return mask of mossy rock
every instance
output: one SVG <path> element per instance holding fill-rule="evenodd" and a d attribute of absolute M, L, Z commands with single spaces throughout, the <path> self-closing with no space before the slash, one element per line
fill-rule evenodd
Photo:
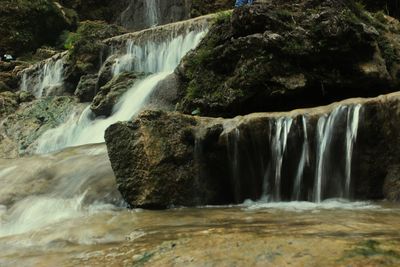
<path fill-rule="evenodd" d="M 178 110 L 190 115 L 195 110 L 200 110 L 202 115 L 211 116 L 234 116 L 255 112 L 287 110 L 325 104 L 349 97 L 368 97 L 397 90 L 400 83 L 400 45 L 400 26 L 367 12 L 362 5 L 353 2 L 339 3 L 335 1 L 314 1 L 308 0 L 292 1 L 275 0 L 235 9 L 232 15 L 228 12 L 222 13 L 198 47 L 185 57 L 176 71 L 180 79 Z"/>
<path fill-rule="evenodd" d="M 72 30 L 76 25 L 76 14 L 71 10 L 64 9 L 56 2 L 49 0 L 2 0 L 0 7 L 0 43 L 1 53 L 10 53 L 18 56 L 18 55 L 35 50 L 44 44 L 55 45 L 59 35 L 62 31 L 67 29 Z"/>
<path fill-rule="evenodd" d="M 65 47 L 69 49 L 68 60 L 66 70 L 66 75 L 67 89 L 73 93 L 82 75 L 91 74 L 95 74 L 99 70 L 101 61 L 102 61 L 101 54 L 105 57 L 107 56 L 108 47 L 102 42 L 104 39 L 125 33 L 127 31 L 121 27 L 101 21 L 85 21 L 80 23 L 76 32 L 72 33 L 66 33 Z"/>

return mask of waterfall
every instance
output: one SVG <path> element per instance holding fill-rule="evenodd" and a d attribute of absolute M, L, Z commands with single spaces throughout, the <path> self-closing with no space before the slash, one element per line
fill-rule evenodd
<path fill-rule="evenodd" d="M 104 142 L 104 132 L 107 127 L 115 122 L 128 120 L 138 113 L 146 102 L 147 98 L 158 83 L 169 75 L 176 67 L 181 59 L 188 51 L 196 46 L 204 35 L 205 31 L 190 31 L 184 35 L 180 35 L 171 39 L 161 43 L 157 43 L 150 40 L 139 46 L 132 40 L 127 40 L 125 53 L 119 57 L 113 67 L 114 75 L 116 75 L 123 71 L 135 71 L 149 73 L 155 73 L 137 82 L 120 98 L 119 102 L 115 105 L 111 116 L 107 118 L 101 117 L 96 118 L 92 113 L 88 106 L 81 115 L 72 114 L 69 120 L 59 127 L 48 131 L 39 138 L 37 152 L 44 153 L 59 150 L 66 147 L 92 143 Z"/>
<path fill-rule="evenodd" d="M 351 183 L 351 170 L 352 160 L 353 148 L 357 138 L 357 136 L 361 106 L 360 104 L 348 108 L 347 118 L 346 141 L 346 173 L 345 171 L 346 178 L 345 193 L 345 197 L 349 198 L 351 193 L 350 191 Z"/>
<path fill-rule="evenodd" d="M 156 2 L 156 0 L 147 0 L 145 1 L 146 9 L 146 14 L 147 24 L 149 27 L 153 27 L 157 25 L 159 21 L 159 7 Z"/>
<path fill-rule="evenodd" d="M 317 129 L 317 153 L 316 174 L 315 176 L 316 180 L 314 188 L 314 202 L 321 202 L 325 189 L 326 184 L 328 164 L 330 163 L 331 157 L 331 150 L 333 146 L 332 139 L 334 137 L 337 126 L 338 121 L 343 114 L 343 110 L 347 107 L 340 107 L 335 109 L 327 118 L 323 116 L 318 120 Z"/>
<path fill-rule="evenodd" d="M 274 166 L 274 196 L 273 196 L 275 200 L 281 200 L 281 177 L 283 160 L 284 154 L 286 150 L 288 135 L 290 131 L 293 120 L 290 118 L 283 117 L 276 120 L 275 123 L 275 133 L 273 136 L 271 147 L 271 158 L 272 166 Z"/>
<path fill-rule="evenodd" d="M 281 117 L 274 115 L 268 119 L 268 123 L 265 127 L 268 136 L 263 136 L 259 134 L 252 134 L 252 128 L 248 129 L 242 134 L 257 140 L 247 140 L 240 134 L 244 131 L 229 125 L 225 125 L 226 142 L 229 162 L 232 170 L 230 178 L 234 187 L 233 196 L 249 195 L 248 189 L 239 187 L 248 184 L 252 174 L 258 175 L 258 182 L 254 183 L 262 187 L 260 198 L 264 201 L 270 201 L 303 200 L 319 202 L 329 198 L 351 198 L 351 188 L 353 151 L 356 143 L 362 105 L 336 107 L 330 114 L 323 114 L 318 117 L 314 115 L 311 120 L 307 114 L 302 114 L 295 117 L 285 116 Z M 256 147 L 250 147 L 251 142 L 261 144 Z"/>
<path fill-rule="evenodd" d="M 64 57 L 65 53 L 63 53 L 55 56 L 29 68 L 23 71 L 20 89 L 21 90 L 30 92 L 37 98 L 44 96 L 56 95 L 62 93 L 63 88 L 63 76 L 64 64 L 65 62 Z"/>
<path fill-rule="evenodd" d="M 303 141 L 302 148 L 301 156 L 299 162 L 299 166 L 298 166 L 292 194 L 292 200 L 300 200 L 300 197 L 302 189 L 301 184 L 302 186 L 302 180 L 304 175 L 304 171 L 306 167 L 310 164 L 309 145 L 308 135 L 307 130 L 307 118 L 304 116 L 302 116 L 302 127 L 304 139 Z"/>

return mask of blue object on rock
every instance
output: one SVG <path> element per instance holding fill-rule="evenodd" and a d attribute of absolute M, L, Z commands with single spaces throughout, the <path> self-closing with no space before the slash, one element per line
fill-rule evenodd
<path fill-rule="evenodd" d="M 246 4 L 250 5 L 253 4 L 254 0 L 236 0 L 235 7 L 240 7 Z"/>

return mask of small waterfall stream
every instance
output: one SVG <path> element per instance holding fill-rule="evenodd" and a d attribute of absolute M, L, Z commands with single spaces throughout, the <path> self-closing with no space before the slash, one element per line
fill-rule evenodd
<path fill-rule="evenodd" d="M 94 143 L 104 142 L 104 132 L 108 126 L 118 121 L 123 121 L 131 119 L 134 115 L 138 113 L 146 102 L 147 98 L 158 83 L 172 73 L 182 57 L 191 49 L 197 45 L 205 34 L 205 30 L 189 31 L 183 35 L 179 35 L 161 43 L 158 43 L 150 40 L 141 45 L 137 45 L 133 40 L 127 40 L 125 53 L 119 57 L 113 67 L 114 76 L 124 71 L 135 71 L 153 74 L 135 83 L 133 87 L 128 90 L 114 107 L 112 115 L 107 118 L 94 116 L 88 106 L 82 114 L 72 114 L 70 118 L 66 123 L 55 129 L 50 130 L 39 138 L 37 152 L 40 153 L 46 153 L 59 150 L 66 147 Z"/>
<path fill-rule="evenodd" d="M 227 136 L 227 148 L 231 169 L 231 179 L 234 186 L 234 195 L 238 198 L 247 193 L 242 193 L 243 187 L 251 181 L 255 184 L 262 184 L 261 201 L 272 201 L 305 200 L 319 203 L 328 198 L 343 198 L 350 199 L 352 194 L 352 164 L 353 152 L 356 141 L 362 105 L 343 105 L 336 108 L 330 113 L 313 119 L 312 123 L 305 113 L 297 117 L 272 117 L 269 121 L 269 133 L 265 138 L 258 134 L 252 134 L 250 129 L 241 130 L 240 125 L 230 130 Z M 248 144 L 256 142 L 256 147 Z M 256 140 L 247 140 L 251 138 Z"/>
<path fill-rule="evenodd" d="M 63 72 L 65 60 L 64 57 L 67 54 L 65 53 L 58 54 L 47 60 L 31 67 L 23 71 L 21 83 L 20 90 L 27 91 L 31 92 L 36 98 L 53 95 L 62 94 L 63 90 Z"/>

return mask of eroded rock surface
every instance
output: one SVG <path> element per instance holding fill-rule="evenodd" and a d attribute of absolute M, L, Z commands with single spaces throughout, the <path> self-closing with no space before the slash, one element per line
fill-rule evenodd
<path fill-rule="evenodd" d="M 322 176 L 321 199 L 340 196 L 344 191 L 346 164 L 346 148 L 348 144 L 349 125 L 357 125 L 357 137 L 352 151 L 350 191 L 348 197 L 355 199 L 381 199 L 385 197 L 395 201 L 394 193 L 383 190 L 385 178 L 391 165 L 399 164 L 400 152 L 400 93 L 394 93 L 389 95 L 368 99 L 352 99 L 322 107 L 298 110 L 285 113 L 257 113 L 231 119 L 195 117 L 176 113 L 167 113 L 159 111 L 146 111 L 133 121 L 114 124 L 107 129 L 105 137 L 110 157 L 120 191 L 129 204 L 134 207 L 165 207 L 169 205 L 198 205 L 222 203 L 238 203 L 250 198 L 256 200 L 264 195 L 278 201 L 287 200 L 316 200 L 316 186 L 318 177 Z M 306 121 L 309 162 L 304 167 L 298 197 L 293 194 L 304 144 L 304 120 Z M 282 161 L 279 177 L 268 171 L 276 166 L 276 160 Z M 321 154 L 324 153 L 323 169 L 328 175 L 318 172 Z M 359 115 L 352 115 L 352 107 L 361 107 Z M 353 124 L 352 116 L 359 116 L 359 123 Z M 389 183 L 399 183 L 391 174 Z M 325 129 L 333 125 L 331 134 Z M 282 152 L 281 158 L 276 156 L 277 150 Z M 321 146 L 327 146 L 321 153 Z"/>
<path fill-rule="evenodd" d="M 264 2 L 253 6 L 235 9 L 232 15 L 228 12 L 221 15 L 197 49 L 185 57 L 177 70 L 181 82 L 180 91 L 179 110 L 189 114 L 195 110 L 200 110 L 202 115 L 211 116 L 232 116 L 254 112 L 291 110 L 295 108 L 315 106 L 355 96 L 375 96 L 382 93 L 397 90 L 399 83 L 399 24 L 391 18 L 367 12 L 358 5 L 330 0 L 320 1 L 290 1 L 275 0 Z"/>

